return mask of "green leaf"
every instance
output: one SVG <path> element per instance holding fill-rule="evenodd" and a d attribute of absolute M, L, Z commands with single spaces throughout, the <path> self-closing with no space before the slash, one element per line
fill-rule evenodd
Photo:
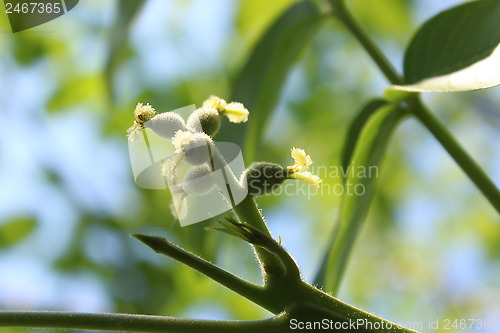
<path fill-rule="evenodd" d="M 402 38 L 406 37 L 406 32 L 411 28 L 412 22 L 412 9 L 411 0 L 391 0 L 377 1 L 355 0 L 349 0 L 347 3 L 359 22 L 362 22 L 365 29 L 374 35 L 386 35 L 392 38 Z"/>
<path fill-rule="evenodd" d="M 346 170 L 351 160 L 355 148 L 362 131 L 365 125 L 374 113 L 388 103 L 382 99 L 374 99 L 366 104 L 362 109 L 356 116 L 351 123 L 347 132 L 345 140 L 342 151 L 341 159 L 341 163 L 343 170 Z"/>
<path fill-rule="evenodd" d="M 297 0 L 276 0 L 272 1 L 266 0 L 240 0 L 238 3 L 238 11 L 236 17 L 236 25 L 235 27 L 239 35 L 248 40 L 246 42 L 250 48 L 257 40 L 271 23 Z"/>
<path fill-rule="evenodd" d="M 46 52 L 47 47 L 44 43 L 43 39 L 39 35 L 33 34 L 21 33 L 17 33 L 19 34 L 14 34 L 12 39 L 13 43 L 13 48 L 12 52 L 18 64 L 25 66 L 32 65 L 36 61 L 42 58 Z"/>
<path fill-rule="evenodd" d="M 61 83 L 48 102 L 47 107 L 48 111 L 53 112 L 79 104 L 84 102 L 93 104 L 95 106 L 101 104 L 103 99 L 102 95 L 104 88 L 102 77 L 98 75 L 89 75 L 91 76 L 75 77 L 70 77 Z"/>
<path fill-rule="evenodd" d="M 323 18 L 315 4 L 309 1 L 303 1 L 294 4 L 279 17 L 259 40 L 243 68 L 234 82 L 231 96 L 231 100 L 241 102 L 250 110 L 250 120 L 248 124 L 245 151 L 248 160 L 252 160 L 266 124 L 273 110 L 279 99 L 282 88 L 289 72 L 304 47 L 318 29 Z"/>
<path fill-rule="evenodd" d="M 137 17 L 144 5 L 145 0 L 136 0 L 132 1 L 118 1 L 117 16 L 111 34 L 110 47 L 108 56 L 105 67 L 105 75 L 108 88 L 111 95 L 113 95 L 112 81 L 118 66 L 132 53 L 125 47 L 127 44 L 126 42 L 130 28 L 135 17 Z"/>
<path fill-rule="evenodd" d="M 364 125 L 359 134 L 352 157 L 348 163 L 349 169 L 343 171 L 348 173 L 344 184 L 350 184 L 351 191 L 344 190 L 344 194 L 341 202 L 340 215 L 326 253 L 314 283 L 324 287 L 326 291 L 337 292 L 348 261 L 349 255 L 357 236 L 366 217 L 375 192 L 377 178 L 379 174 L 379 168 L 391 136 L 397 126 L 405 114 L 404 110 L 395 104 L 384 105 L 381 101 L 376 100 L 371 103 L 379 102 L 381 106 L 374 111 L 368 108 L 369 104 L 362 110 L 361 114 L 370 112 L 371 116 L 363 121 Z M 349 132 L 344 146 L 349 146 L 353 143 Z M 360 120 L 358 114 L 350 128 L 358 128 L 361 124 L 353 125 Z"/>
<path fill-rule="evenodd" d="M 394 89 L 418 92 L 445 92 L 464 91 L 488 88 L 500 84 L 500 0 L 482 0 L 469 2 L 440 13 L 425 23 L 417 33 L 407 48 L 404 66 L 405 86 L 395 86 Z"/>
<path fill-rule="evenodd" d="M 37 224 L 33 218 L 25 217 L 21 218 L 15 219 L 4 224 L 0 225 L 0 249 L 12 246 L 24 239 L 33 232 Z"/>

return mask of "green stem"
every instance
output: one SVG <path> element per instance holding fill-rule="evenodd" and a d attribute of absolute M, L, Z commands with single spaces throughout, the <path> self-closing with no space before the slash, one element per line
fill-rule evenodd
<path fill-rule="evenodd" d="M 297 304 L 287 309 L 291 318 L 298 318 L 305 321 L 321 320 L 325 318 L 341 323 L 357 323 L 361 325 L 357 327 L 343 327 L 334 331 L 343 332 L 384 333 L 416 333 L 417 331 L 407 328 L 401 326 L 347 304 L 316 288 L 304 282 L 293 284 L 289 286 L 283 286 L 284 289 L 283 294 L 293 297 L 295 301 L 289 300 L 290 304 Z"/>
<path fill-rule="evenodd" d="M 432 113 L 428 111 L 418 98 L 417 94 L 409 94 L 406 99 L 409 102 L 410 110 L 419 121 L 429 130 L 482 193 L 500 214 L 500 194 L 498 189 L 493 182 L 463 148 L 447 129 Z M 333 14 L 352 34 L 360 43 L 389 81 L 393 84 L 399 85 L 404 84 L 404 80 L 400 77 L 388 60 L 377 46 L 359 25 L 350 13 L 345 5 L 344 0 L 328 0 L 332 9 Z M 332 256 L 331 260 L 340 260 L 339 256 Z M 338 273 L 340 278 L 344 270 L 343 266 Z M 331 249 L 332 245 L 329 250 L 331 255 Z M 412 101 L 413 95 L 415 100 Z"/>
<path fill-rule="evenodd" d="M 287 280 L 288 283 L 294 283 L 301 282 L 301 275 L 299 267 L 291 255 L 275 240 L 271 237 L 265 234 L 253 226 L 246 223 L 241 223 L 234 221 L 228 220 L 229 224 L 225 223 L 226 229 L 217 229 L 238 237 L 252 244 L 263 248 L 275 255 L 280 262 L 283 269 L 284 269 L 282 277 L 283 280 Z"/>
<path fill-rule="evenodd" d="M 493 182 L 470 156 L 460 145 L 458 142 L 440 121 L 430 113 L 420 101 L 412 104 L 411 111 L 420 121 L 434 136 L 441 144 L 460 167 L 469 177 L 482 193 L 498 212 L 500 212 L 500 196 L 499 191 Z M 393 84 L 404 84 L 404 82 L 377 46 L 364 31 L 363 31 L 347 9 L 343 0 L 328 0 L 333 9 L 333 13 L 357 39 L 379 67 L 389 81 Z"/>
<path fill-rule="evenodd" d="M 337 19 L 343 23 L 345 27 L 349 30 L 360 43 L 389 81 L 393 84 L 403 84 L 403 80 L 397 73 L 395 69 L 375 43 L 369 37 L 355 20 L 346 7 L 343 0 L 328 0 L 333 10 L 333 14 Z"/>
<path fill-rule="evenodd" d="M 411 102 L 411 109 L 414 114 L 419 120 L 433 135 L 447 151 L 460 167 L 472 181 L 495 209 L 500 214 L 500 191 L 484 171 L 463 148 L 448 129 L 441 123 L 437 117 L 424 106 L 417 96 Z"/>
<path fill-rule="evenodd" d="M 225 188 L 228 194 L 232 210 L 236 206 L 231 188 L 230 183 L 240 186 L 238 182 L 232 171 L 228 167 L 229 171 L 229 177 L 226 168 L 228 165 L 224 158 L 217 149 L 215 145 L 207 144 L 210 157 L 211 168 L 212 172 L 214 172 L 219 169 L 220 169 L 224 179 Z"/>
<path fill-rule="evenodd" d="M 287 269 L 276 255 L 263 248 L 258 246 L 254 246 L 255 251 L 260 263 L 261 263 L 264 282 L 265 286 L 271 285 L 282 282 L 282 278 L 286 275 Z M 261 232 L 268 237 L 272 238 L 269 230 L 259 209 L 258 208 L 254 198 L 252 195 L 247 195 L 247 197 L 238 204 L 234 209 L 234 211 L 241 223 L 247 223 Z"/>
<path fill-rule="evenodd" d="M 250 195 L 246 195 L 248 196 L 236 206 L 234 210 L 236 214 L 242 223 L 247 223 L 251 225 L 268 236 L 271 237 L 270 231 L 269 231 L 261 213 L 256 204 L 254 197 Z"/>
<path fill-rule="evenodd" d="M 281 306 L 277 307 L 272 297 L 270 297 L 263 287 L 250 283 L 224 270 L 200 257 L 193 254 L 169 242 L 164 238 L 156 236 L 152 236 L 139 234 L 131 234 L 136 238 L 152 249 L 156 252 L 162 254 L 171 258 L 192 268 L 244 297 L 265 308 L 275 310 L 275 313 L 281 311 Z"/>
<path fill-rule="evenodd" d="M 215 146 L 209 150 L 212 170 L 221 169 L 223 174 L 228 193 L 230 197 L 230 202 L 234 212 L 238 218 L 242 223 L 247 223 L 261 232 L 268 237 L 272 239 L 271 235 L 259 209 L 258 208 L 253 196 L 247 195 L 241 202 L 236 205 L 233 198 L 229 182 L 238 186 L 240 185 L 232 171 L 226 172 L 225 168 L 227 164 Z M 264 285 L 268 285 L 272 281 L 276 281 L 278 277 L 283 277 L 287 271 L 280 259 L 276 255 L 261 247 L 257 246 L 253 246 L 257 257 L 260 263 L 264 282 Z"/>
<path fill-rule="evenodd" d="M 148 150 L 148 152 L 150 159 L 152 165 L 153 163 L 154 165 L 155 161 L 150 144 L 149 139 L 146 132 L 146 129 L 143 129 L 142 131 L 146 146 Z"/>
<path fill-rule="evenodd" d="M 155 160 L 154 157 L 149 140 L 147 133 L 145 128 L 143 128 L 142 131 L 145 142 L 147 148 L 151 163 L 151 165 L 155 164 Z M 168 189 L 168 183 L 166 177 L 162 177 L 164 178 L 164 181 L 165 189 Z M 164 161 L 162 158 L 161 162 L 164 163 Z"/>
<path fill-rule="evenodd" d="M 294 281 L 301 281 L 301 273 L 299 267 L 294 259 L 280 244 L 270 237 L 269 238 L 270 242 L 266 248 L 271 252 L 275 254 L 277 258 L 281 261 L 285 269 L 285 275 L 283 278 L 287 279 L 288 282 Z"/>
<path fill-rule="evenodd" d="M 216 333 L 225 332 L 276 332 L 278 327 L 283 326 L 285 318 L 284 314 L 269 319 L 249 321 L 227 321 L 205 320 L 144 315 L 122 314 L 89 313 L 30 311 L 0 311 L 0 327 L 16 327 L 57 328 L 87 330 L 102 330 L 117 331 L 140 332 L 177 332 L 181 333 L 200 332 Z"/>

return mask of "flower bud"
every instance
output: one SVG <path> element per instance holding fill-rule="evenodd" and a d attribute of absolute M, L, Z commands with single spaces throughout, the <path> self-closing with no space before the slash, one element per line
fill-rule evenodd
<path fill-rule="evenodd" d="M 213 188 L 215 184 L 210 167 L 206 163 L 196 166 L 191 166 L 187 171 L 184 178 L 182 185 L 183 190 L 188 194 L 201 195 L 208 193 Z"/>
<path fill-rule="evenodd" d="M 189 117 L 187 121 L 187 126 L 191 131 L 198 132 L 203 132 L 213 137 L 219 130 L 221 124 L 219 112 L 215 108 L 204 107 L 198 109 L 192 113 Z"/>
<path fill-rule="evenodd" d="M 182 130 L 187 129 L 183 118 L 178 114 L 174 112 L 165 112 L 156 115 L 152 118 L 144 123 L 144 127 L 149 128 L 156 134 L 161 137 L 170 140 L 178 130 Z"/>
<path fill-rule="evenodd" d="M 184 159 L 188 164 L 193 165 L 199 165 L 204 163 L 210 161 L 210 154 L 209 145 L 212 143 L 201 137 L 194 137 L 190 143 L 185 146 L 184 151 L 185 156 Z"/>
<path fill-rule="evenodd" d="M 254 196 L 261 196 L 270 193 L 279 186 L 287 179 L 289 173 L 287 169 L 278 164 L 266 162 L 254 162 L 245 170 L 242 179 L 243 186 L 246 186 L 248 193 Z"/>
<path fill-rule="evenodd" d="M 195 133 L 188 131 L 179 130 L 175 134 L 172 140 L 172 142 L 175 148 L 175 152 L 178 154 L 182 154 L 186 163 L 193 165 L 199 165 L 204 163 L 210 160 L 210 150 L 213 143 L 211 137 L 204 133 L 200 132 Z"/>

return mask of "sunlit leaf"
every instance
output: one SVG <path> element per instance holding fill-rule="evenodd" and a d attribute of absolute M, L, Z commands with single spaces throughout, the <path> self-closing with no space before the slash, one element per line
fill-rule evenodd
<path fill-rule="evenodd" d="M 275 18 L 279 15 L 296 0 L 276 0 L 272 1 L 264 0 L 242 0 L 238 2 L 238 12 L 236 18 L 236 28 L 239 34 L 247 38 L 248 44 L 253 44 L 267 26 L 269 26 Z"/>
<path fill-rule="evenodd" d="M 35 220 L 31 218 L 27 217 L 23 217 L 9 221 L 7 223 L 0 225 L 0 248 L 5 248 L 13 245 L 21 241 L 31 234 L 34 230 L 37 224 Z"/>
<path fill-rule="evenodd" d="M 379 174 L 379 168 L 392 133 L 405 114 L 403 110 L 393 104 L 378 107 L 367 121 L 362 129 L 353 154 L 349 162 L 349 169 L 343 171 L 348 173 L 344 184 L 350 184 L 344 188 L 341 205 L 340 215 L 323 261 L 315 281 L 319 285 L 329 292 L 337 293 L 353 245 L 364 221 L 375 193 L 376 181 Z M 351 145 L 349 138 L 345 144 Z M 354 122 L 358 121 L 357 117 Z"/>
<path fill-rule="evenodd" d="M 390 35 L 392 39 L 399 34 L 401 38 L 406 35 L 407 31 L 410 29 L 412 21 L 411 12 L 411 1 L 407 0 L 391 0 L 377 1 L 355 0 L 350 0 L 345 2 L 349 6 L 359 22 L 362 22 L 363 26 L 373 34 L 385 34 Z"/>
<path fill-rule="evenodd" d="M 396 89 L 419 92 L 448 92 L 474 90 L 492 87 L 500 84 L 500 0 L 482 0 L 469 2 L 453 8 L 437 15 L 425 23 L 413 39 L 407 49 L 405 56 L 404 73 L 406 85 L 393 87 Z"/>
<path fill-rule="evenodd" d="M 46 46 L 45 47 L 43 40 L 37 35 L 24 33 L 14 34 L 13 41 L 13 54 L 17 62 L 22 65 L 30 65 L 37 60 L 41 58 L 44 54 Z"/>
<path fill-rule="evenodd" d="M 98 75 L 92 75 L 88 76 L 69 78 L 64 82 L 61 83 L 59 87 L 49 101 L 46 108 L 50 111 L 57 111 L 74 105 L 81 102 L 102 101 L 102 95 L 105 90 L 102 77 Z"/>
<path fill-rule="evenodd" d="M 256 146 L 266 124 L 279 98 L 282 87 L 291 68 L 297 59 L 300 53 L 316 31 L 323 20 L 319 11 L 311 1 L 303 1 L 293 5 L 277 19 L 256 45 L 244 67 L 234 82 L 231 100 L 242 102 L 251 112 L 247 130 L 247 143 L 245 148 L 246 158 L 254 156 Z"/>

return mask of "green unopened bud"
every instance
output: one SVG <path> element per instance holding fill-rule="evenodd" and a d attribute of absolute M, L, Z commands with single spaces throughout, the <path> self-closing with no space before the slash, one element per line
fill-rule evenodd
<path fill-rule="evenodd" d="M 271 193 L 274 190 L 282 184 L 289 176 L 289 171 L 285 168 L 278 164 L 266 162 L 253 162 L 244 172 L 242 178 L 243 186 L 246 186 L 248 193 L 254 196 L 259 196 Z"/>
<path fill-rule="evenodd" d="M 219 113 L 216 109 L 209 107 L 204 107 L 198 109 L 192 113 L 189 117 L 187 121 L 187 126 L 191 131 L 198 132 L 203 132 L 213 137 L 219 130 L 221 125 L 220 117 Z"/>
<path fill-rule="evenodd" d="M 167 139 L 171 139 L 177 131 L 186 129 L 186 126 L 184 120 L 178 113 L 172 112 L 164 112 L 153 117 L 149 120 L 144 123 L 144 127 L 149 128 L 156 134 L 163 138 Z"/>
<path fill-rule="evenodd" d="M 197 166 L 191 166 L 187 171 L 184 177 L 184 182 L 183 180 L 182 186 L 185 192 L 189 194 L 202 195 L 211 191 L 215 184 L 210 167 L 205 163 Z"/>

